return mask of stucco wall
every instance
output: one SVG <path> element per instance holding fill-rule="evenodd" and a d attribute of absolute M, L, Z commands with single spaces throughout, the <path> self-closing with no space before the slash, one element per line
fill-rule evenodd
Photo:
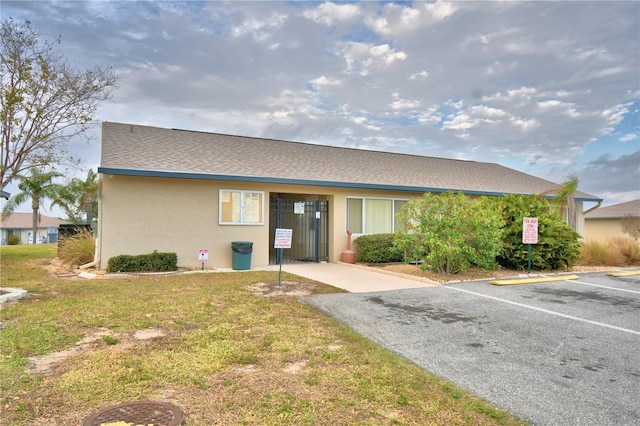
<path fill-rule="evenodd" d="M 422 194 L 409 194 L 387 191 L 355 190 L 338 188 L 187 179 L 136 177 L 113 175 L 101 175 L 101 191 L 98 236 L 98 248 L 100 259 L 100 268 L 105 269 L 109 258 L 121 254 L 143 254 L 155 251 L 177 253 L 179 267 L 199 267 L 198 250 L 207 249 L 210 257 L 205 267 L 230 268 L 232 264 L 231 241 L 253 241 L 252 267 L 269 265 L 269 196 L 270 192 L 329 196 L 329 232 L 330 262 L 338 262 L 342 251 L 346 249 L 346 196 L 410 198 L 418 197 Z M 265 191 L 264 225 L 220 225 L 218 202 L 220 189 Z"/>
<path fill-rule="evenodd" d="M 597 240 L 602 241 L 616 237 L 624 236 L 619 218 L 595 219 L 585 219 L 585 229 L 583 235 L 586 241 Z"/>
<path fill-rule="evenodd" d="M 210 257 L 205 267 L 230 268 L 232 264 L 231 241 L 253 241 L 252 267 L 269 265 L 269 193 L 320 195 L 329 199 L 329 262 L 336 262 L 347 245 L 346 226 L 346 197 L 371 197 L 409 199 L 420 197 L 422 193 L 415 193 L 312 186 L 282 185 L 259 183 L 168 178 L 136 177 L 104 174 L 100 176 L 100 204 L 97 251 L 101 269 L 106 269 L 109 258 L 123 254 L 133 255 L 150 253 L 154 251 L 178 253 L 178 266 L 199 268 L 198 253 L 199 249 L 207 249 Z M 264 191 L 264 225 L 219 225 L 219 193 L 220 189 Z M 577 221 L 578 232 L 582 233 L 584 222 L 580 214 Z M 578 211 L 583 211 L 579 202 Z"/>

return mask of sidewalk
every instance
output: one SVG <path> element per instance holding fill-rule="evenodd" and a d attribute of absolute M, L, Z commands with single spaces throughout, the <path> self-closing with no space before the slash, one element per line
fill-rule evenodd
<path fill-rule="evenodd" d="M 373 271 L 369 268 L 343 263 L 301 263 L 283 265 L 281 270 L 327 284 L 354 293 L 374 292 L 438 286 L 440 284 L 418 277 L 412 277 L 381 271 Z"/>

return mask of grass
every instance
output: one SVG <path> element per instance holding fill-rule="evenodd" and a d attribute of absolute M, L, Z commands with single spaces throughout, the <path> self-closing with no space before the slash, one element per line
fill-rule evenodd
<path fill-rule="evenodd" d="M 64 240 L 59 242 L 58 257 L 60 261 L 68 265 L 77 266 L 86 264 L 94 260 L 95 246 L 95 238 L 90 231 L 84 230 L 71 236 L 65 237 Z"/>
<path fill-rule="evenodd" d="M 636 266 L 640 265 L 640 243 L 629 237 L 615 237 L 605 241 L 595 240 L 586 241 L 581 245 L 580 252 L 580 257 L 575 265 L 588 266 L 611 266 L 615 267 L 632 266 Z"/>
<path fill-rule="evenodd" d="M 147 398 L 168 401 L 186 412 L 188 426 L 218 424 L 295 425 L 377 424 L 416 425 L 518 425 L 523 423 L 505 412 L 400 358 L 292 297 L 266 297 L 254 294 L 247 286 L 258 282 L 271 283 L 277 281 L 277 272 L 254 272 L 130 277 L 95 280 L 62 279 L 48 274 L 45 268 L 56 255 L 56 245 L 2 246 L 1 250 L 1 286 L 26 288 L 31 296 L 0 310 L 0 320 L 5 324 L 0 333 L 0 424 L 7 425 L 37 424 L 42 425 L 80 424 L 83 419 L 108 405 Z M 29 372 L 30 357 L 44 356 L 75 347 L 73 355 L 60 361 L 44 373 Z M 336 292 L 334 288 L 284 273 L 282 279 L 313 287 L 315 293 Z M 134 332 L 151 329 L 162 333 L 149 341 L 133 339 Z"/>

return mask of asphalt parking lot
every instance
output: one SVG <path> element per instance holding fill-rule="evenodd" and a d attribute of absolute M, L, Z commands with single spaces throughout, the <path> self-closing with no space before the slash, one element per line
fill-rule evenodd
<path fill-rule="evenodd" d="M 390 350 L 412 361 L 421 367 L 466 389 L 534 425 L 640 425 L 640 276 L 613 277 L 602 273 L 588 273 L 571 280 L 504 286 L 496 286 L 484 281 L 451 284 L 446 286 L 367 293 L 316 295 L 303 299 L 308 303 Z"/>

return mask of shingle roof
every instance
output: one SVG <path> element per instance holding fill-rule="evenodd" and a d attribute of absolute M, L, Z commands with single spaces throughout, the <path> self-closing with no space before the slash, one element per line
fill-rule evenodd
<path fill-rule="evenodd" d="M 633 216 L 640 217 L 640 200 L 635 200 L 604 207 L 601 207 L 590 212 L 585 215 L 585 219 L 608 218 L 621 218 L 629 215 Z"/>
<path fill-rule="evenodd" d="M 0 225 L 0 228 L 5 229 L 31 229 L 33 217 L 32 213 L 24 213 L 16 212 L 7 217 Z M 38 228 L 57 227 L 62 224 L 69 224 L 69 222 L 59 219 L 40 214 L 39 217 Z"/>
<path fill-rule="evenodd" d="M 523 194 L 543 193 L 559 186 L 555 183 L 496 164 L 310 144 L 277 140 L 153 127 L 109 122 L 103 122 L 102 127 L 102 152 L 100 173 L 213 179 L 242 180 L 362 188 L 381 188 L 410 191 L 463 191 L 467 193 L 492 194 L 518 193 Z M 599 201 L 599 197 L 579 192 L 576 199 Z"/>

